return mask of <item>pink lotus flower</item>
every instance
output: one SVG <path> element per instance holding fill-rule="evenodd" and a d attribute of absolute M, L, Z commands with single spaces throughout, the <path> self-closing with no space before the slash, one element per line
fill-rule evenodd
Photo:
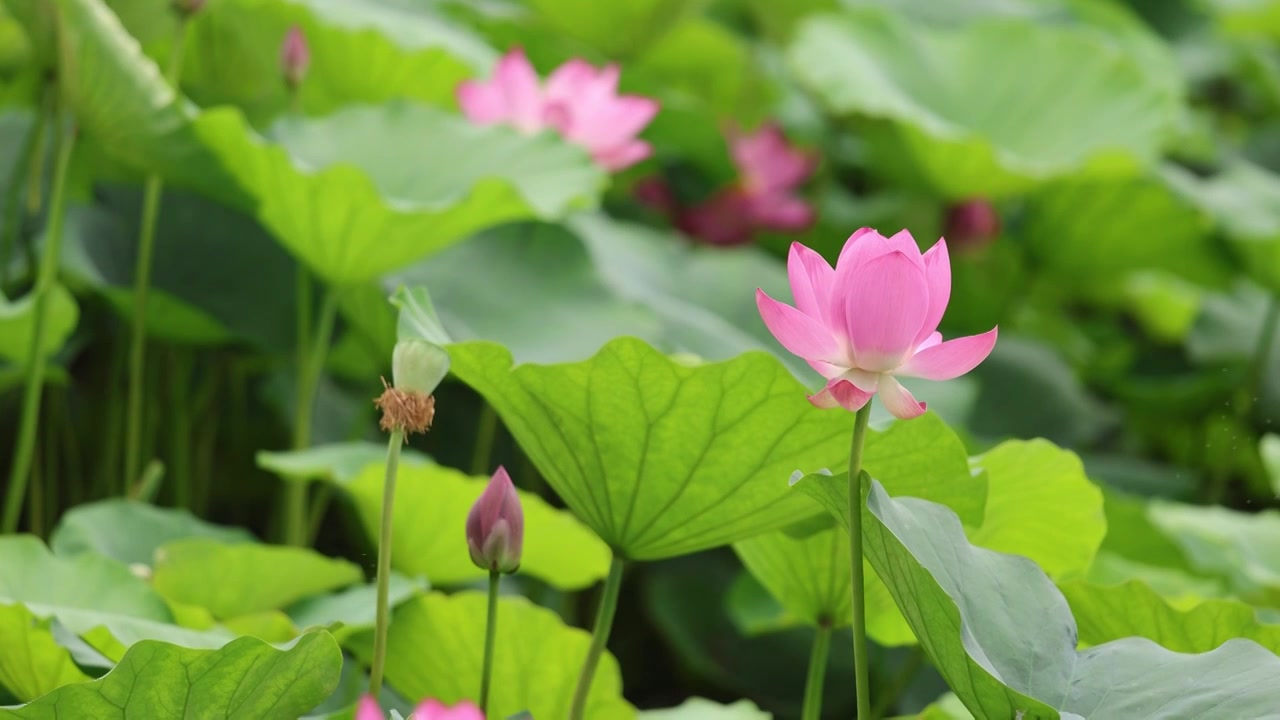
<path fill-rule="evenodd" d="M 570 60 L 553 71 L 544 86 L 521 48 L 514 48 L 501 58 L 490 82 L 466 81 L 458 86 L 457 97 L 462 110 L 471 121 L 478 124 L 506 124 L 530 135 L 552 127 L 568 140 L 587 149 L 598 164 L 611 171 L 624 169 L 651 155 L 651 145 L 635 138 L 658 112 L 659 104 L 650 98 L 617 94 L 620 69 L 615 63 L 599 69 L 580 59 Z"/>
<path fill-rule="evenodd" d="M 999 234 L 1001 227 L 1000 218 L 992 204 L 984 198 L 974 198 L 947 207 L 944 219 L 944 226 L 947 237 L 951 238 L 957 249 L 961 253 L 978 251 L 988 246 Z"/>
<path fill-rule="evenodd" d="M 484 490 L 471 509 L 466 520 L 466 536 L 471 559 L 480 568 L 494 572 L 511 573 L 517 570 L 521 562 L 524 529 L 522 509 L 518 494 L 507 472 L 503 467 L 499 467 Z"/>
<path fill-rule="evenodd" d="M 294 25 L 288 31 L 281 47 L 281 68 L 287 85 L 292 88 L 296 88 L 304 79 L 310 64 L 310 50 L 304 34 L 299 26 Z"/>
<path fill-rule="evenodd" d="M 763 229 L 784 232 L 797 232 L 808 228 L 814 220 L 814 211 L 808 203 L 792 193 L 810 177 L 816 166 L 816 158 L 810 154 L 796 150 L 787 141 L 777 123 L 768 123 L 753 133 L 745 134 L 735 129 L 729 132 L 730 150 L 740 177 L 733 184 L 717 192 L 704 202 L 679 213 L 675 224 L 688 235 L 715 245 L 735 245 L 748 242 L 756 231 Z"/>
<path fill-rule="evenodd" d="M 903 420 L 918 417 L 927 409 L 896 379 L 901 376 L 945 381 L 968 373 L 989 355 L 997 339 L 997 327 L 983 334 L 944 341 L 937 329 L 948 304 L 952 284 L 946 241 L 942 239 L 923 255 L 906 229 L 887 239 L 870 228 L 861 228 L 848 238 L 833 269 L 817 252 L 794 242 L 788 258 L 788 272 L 795 308 L 777 301 L 757 289 L 757 306 L 768 329 L 783 346 L 828 379 L 825 388 L 808 398 L 813 405 L 825 408 L 840 406 L 853 412 L 861 408 L 877 393 L 890 413 Z"/>
<path fill-rule="evenodd" d="M 485 720 L 483 713 L 473 704 L 467 701 L 461 701 L 453 706 L 446 706 L 433 699 L 427 699 L 417 705 L 409 720 Z M 383 713 L 377 702 L 372 696 L 366 694 L 361 697 L 353 720 L 385 720 Z"/>

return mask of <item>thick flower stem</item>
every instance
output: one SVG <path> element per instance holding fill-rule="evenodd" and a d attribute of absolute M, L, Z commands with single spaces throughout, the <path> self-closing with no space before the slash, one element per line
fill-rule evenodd
<path fill-rule="evenodd" d="M 299 337 L 297 396 L 295 400 L 294 430 L 292 448 L 301 451 L 311 445 L 311 423 L 316 392 L 323 369 L 335 322 L 338 306 L 338 291 L 330 287 L 324 295 L 319 314 L 313 326 L 306 317 L 306 326 L 314 328 L 314 337 Z M 285 542 L 294 546 L 304 546 L 308 543 L 309 527 L 308 496 L 309 483 L 301 478 L 285 485 Z M 303 311 L 304 304 L 300 302 L 299 311 Z M 309 306 L 305 314 L 310 315 Z"/>
<path fill-rule="evenodd" d="M 493 658 L 493 653 L 497 627 L 497 613 L 501 573 L 491 570 L 489 574 L 488 595 L 487 620 L 479 703 L 482 715 L 487 713 Z"/>
<path fill-rule="evenodd" d="M 22 506 L 24 502 L 33 459 L 46 363 L 44 349 L 49 303 L 57 277 L 64 220 L 66 195 L 66 182 L 77 134 L 74 129 L 64 138 L 60 133 L 60 123 L 55 122 L 54 131 L 58 148 L 51 200 L 48 215 L 48 224 L 34 292 L 34 328 L 32 333 L 19 430 L 6 495 L 3 521 L 0 530 L 7 535 L 16 531 Z"/>
<path fill-rule="evenodd" d="M 820 720 L 823 697 L 823 690 L 831 632 L 831 628 L 827 625 L 820 625 L 817 629 L 813 644 L 807 678 L 802 715 L 802 720 Z"/>
<path fill-rule="evenodd" d="M 130 344 L 127 408 L 124 487 L 137 480 L 141 458 L 141 448 L 146 330 L 146 315 L 156 226 L 163 189 L 164 179 L 159 173 L 152 173 L 147 177 L 144 190 L 141 224 L 134 276 L 135 289 Z M 188 24 L 185 18 L 178 20 L 166 75 L 169 84 L 177 93 L 181 71 Z"/>
<path fill-rule="evenodd" d="M 592 640 L 579 677 L 572 702 L 569 720 L 583 720 L 590 689 L 598 663 L 607 643 L 617 606 L 624 566 L 624 560 L 615 554 L 612 558 L 608 575 L 605 582 L 593 630 Z"/>
<path fill-rule="evenodd" d="M 374 647 L 370 673 L 370 692 L 375 698 L 379 697 L 384 675 L 386 648 L 389 623 L 389 580 L 391 565 L 393 502 L 401 447 L 404 441 L 404 430 L 397 428 L 391 432 L 387 453 L 381 519 L 379 529 L 376 588 L 376 613 Z"/>
<path fill-rule="evenodd" d="M 868 401 L 856 414 L 851 446 L 848 478 L 849 488 L 849 524 L 852 589 L 852 631 L 853 635 L 857 718 L 870 719 L 869 677 L 865 625 L 865 597 L 863 567 L 862 496 L 861 480 L 863 447 L 872 403 Z"/>

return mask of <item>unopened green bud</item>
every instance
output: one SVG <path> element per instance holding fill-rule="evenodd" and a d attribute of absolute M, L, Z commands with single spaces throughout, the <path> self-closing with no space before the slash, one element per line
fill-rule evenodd
<path fill-rule="evenodd" d="M 431 395 L 446 375 L 450 366 L 450 358 L 444 348 L 424 340 L 414 338 L 398 341 L 393 352 L 393 382 L 396 389 L 407 392 L 414 392 L 424 395 Z"/>

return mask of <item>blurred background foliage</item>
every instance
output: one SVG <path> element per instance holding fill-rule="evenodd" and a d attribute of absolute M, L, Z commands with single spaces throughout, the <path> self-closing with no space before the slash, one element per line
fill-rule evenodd
<path fill-rule="evenodd" d="M 153 272 L 144 457 L 165 463 L 157 504 L 186 506 L 201 518 L 278 538 L 280 519 L 270 511 L 281 483 L 257 453 L 289 447 L 296 387 L 294 271 L 300 258 L 337 294 L 337 320 L 312 419 L 314 445 L 381 443 L 371 400 L 388 372 L 397 318 L 386 297 L 401 285 L 426 285 L 450 335 L 499 341 L 521 362 L 583 360 L 611 337 L 633 334 L 664 350 L 721 359 L 764 348 L 812 388 L 818 377 L 775 344 L 755 314 L 754 288 L 785 298 L 785 249 L 798 240 L 833 258 L 855 228 L 909 229 L 924 247 L 947 236 L 955 280 L 944 336 L 1002 329 L 993 356 L 966 378 L 929 389 L 929 400 L 976 455 L 1005 439 L 1044 437 L 1080 455 L 1089 478 L 1105 488 L 1108 532 L 1087 579 L 1100 582 L 1144 578 L 1165 598 L 1232 598 L 1274 609 L 1280 581 L 1265 539 L 1280 536 L 1280 351 L 1280 3 L 1273 0 L 609 0 L 210 0 L 178 50 L 167 0 L 60 2 L 71 48 L 58 63 L 48 0 L 6 0 L 0 10 L 0 443 L 14 437 L 30 330 L 32 265 L 43 243 L 53 151 L 48 113 L 55 91 L 70 94 L 86 131 L 74 163 L 59 290 L 52 301 L 44 411 L 24 529 L 46 538 L 66 508 L 119 494 L 137 479 L 120 477 L 124 360 L 143 176 L 155 171 L 167 177 Z M 622 665 L 627 698 L 641 708 L 672 704 L 692 694 L 727 700 L 745 696 L 781 717 L 796 717 L 812 631 L 788 620 L 730 548 L 640 566 L 627 578 L 611 648 Z M 659 98 L 663 110 L 644 134 L 656 154 L 608 181 L 578 153 L 554 141 L 513 144 L 500 132 L 480 143 L 457 113 L 456 83 L 488 74 L 499 55 L 521 45 L 542 74 L 573 57 L 622 65 L 622 91 Z M 712 248 L 682 234 L 635 197 L 639 182 L 659 176 L 682 203 L 696 203 L 736 178 L 724 131 L 776 120 L 791 140 L 817 152 L 822 162 L 802 193 L 818 210 L 818 223 L 800 234 L 758 233 L 748 245 Z M 483 475 L 504 463 L 520 486 L 556 500 L 477 394 L 452 381 L 439 389 L 437 427 L 412 445 L 439 463 Z M 912 649 L 876 647 L 874 673 L 891 712 L 916 713 L 945 689 Z M 331 502 L 315 534 L 318 549 L 372 567 L 358 499 Z M 279 43 L 293 25 L 305 31 L 314 62 L 294 104 L 279 75 Z M 827 716 L 851 713 L 850 656 L 839 641 L 828 672 Z M 528 594 L 585 626 L 592 598 L 528 582 Z M 157 74 L 174 52 L 183 52 L 182 101 Z M 1062 582 L 1078 614 L 1100 596 Z M 1090 643 L 1108 639 L 1106 627 L 1081 619 Z"/>

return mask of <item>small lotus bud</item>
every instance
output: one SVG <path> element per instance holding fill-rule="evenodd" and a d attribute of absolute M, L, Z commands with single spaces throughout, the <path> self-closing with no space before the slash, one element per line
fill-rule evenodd
<path fill-rule="evenodd" d="M 944 236 L 950 246 L 960 252 L 980 250 L 990 244 L 1000 232 L 1001 226 L 1000 218 L 990 202 L 981 198 L 976 198 L 953 205 L 946 212 Z"/>
<path fill-rule="evenodd" d="M 188 18 L 200 12 L 206 4 L 206 0 L 172 0 L 172 7 L 180 16 Z"/>
<path fill-rule="evenodd" d="M 505 469 L 500 466 L 470 511 L 466 523 L 466 536 L 471 559 L 478 567 L 492 572 L 511 573 L 517 570 L 521 561 L 524 525 L 523 514 L 517 491 Z"/>
<path fill-rule="evenodd" d="M 290 28 L 282 44 L 281 51 L 281 67 L 287 85 L 292 89 L 296 89 L 305 77 L 310 63 L 310 52 L 305 36 L 300 27 L 295 25 Z"/>
<path fill-rule="evenodd" d="M 447 373 L 450 366 L 449 356 L 443 348 L 427 341 L 416 338 L 411 338 L 397 342 L 393 351 L 393 383 L 397 389 L 428 395 L 432 394 Z"/>

